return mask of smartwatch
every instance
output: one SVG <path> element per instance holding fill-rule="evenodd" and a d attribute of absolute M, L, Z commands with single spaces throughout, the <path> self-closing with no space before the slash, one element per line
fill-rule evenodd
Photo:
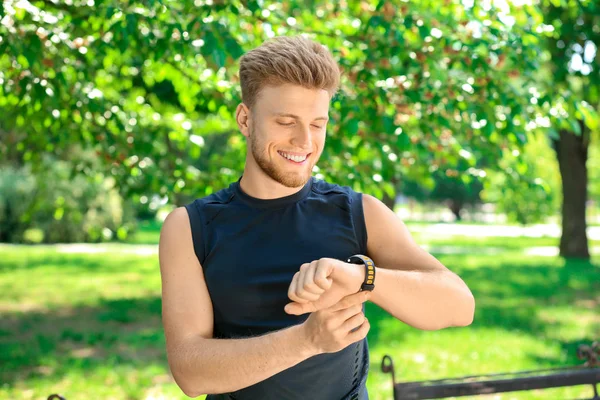
<path fill-rule="evenodd" d="M 368 257 L 363 255 L 358 254 L 350 256 L 346 262 L 354 264 L 364 265 L 366 271 L 365 275 L 365 279 L 361 287 L 360 291 L 372 291 L 375 287 L 374 283 L 375 279 L 375 265 L 372 259 Z"/>

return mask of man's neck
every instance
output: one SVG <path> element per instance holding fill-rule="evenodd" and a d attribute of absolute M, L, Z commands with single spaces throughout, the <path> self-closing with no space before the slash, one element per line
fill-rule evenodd
<path fill-rule="evenodd" d="M 243 192 L 252 197 L 259 199 L 273 199 L 280 198 L 295 194 L 303 188 L 303 186 L 293 188 L 287 187 L 276 181 L 263 172 L 260 168 L 251 168 L 246 164 L 240 183 L 240 187 Z"/>

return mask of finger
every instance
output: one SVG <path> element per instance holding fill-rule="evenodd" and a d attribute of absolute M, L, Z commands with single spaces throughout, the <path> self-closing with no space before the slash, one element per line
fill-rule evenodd
<path fill-rule="evenodd" d="M 308 303 L 303 304 L 295 303 L 289 303 L 284 307 L 284 311 L 288 314 L 295 315 L 300 315 L 317 311 L 314 305 L 314 303 L 310 302 Z"/>
<path fill-rule="evenodd" d="M 327 290 L 332 286 L 333 280 L 329 276 L 331 273 L 331 268 L 325 263 L 318 263 L 316 268 L 314 280 L 315 284 L 319 286 L 322 290 Z"/>
<path fill-rule="evenodd" d="M 332 312 L 341 310 L 347 308 L 351 307 L 354 305 L 361 304 L 367 301 L 370 297 L 370 291 L 362 291 L 364 292 L 359 292 L 345 297 L 337 303 L 329 308 L 328 310 Z"/>
<path fill-rule="evenodd" d="M 319 295 L 325 292 L 325 289 L 318 286 L 315 282 L 315 275 L 318 267 L 316 263 L 311 263 L 307 269 L 304 275 L 303 288 L 308 292 Z"/>
<path fill-rule="evenodd" d="M 348 308 L 344 309 L 334 312 L 330 318 L 334 321 L 334 326 L 340 327 L 348 320 L 352 318 L 357 315 L 363 315 L 363 308 L 362 303 L 358 305 L 354 305 Z"/>
<path fill-rule="evenodd" d="M 346 332 L 350 332 L 358 328 L 363 324 L 366 319 L 364 314 L 362 312 L 360 313 L 355 315 L 348 319 L 343 323 L 341 327 L 342 331 Z"/>
<path fill-rule="evenodd" d="M 304 283 L 306 279 L 306 276 L 310 268 L 311 264 L 306 263 L 301 265 L 296 285 L 295 293 L 297 297 L 306 301 L 317 301 L 321 294 L 314 294 L 309 291 L 308 292 L 304 286 Z"/>
<path fill-rule="evenodd" d="M 311 293 L 303 289 L 299 289 L 296 293 L 298 297 L 306 301 L 307 302 L 314 302 L 318 300 L 319 299 L 321 295 L 317 294 Z"/>
<path fill-rule="evenodd" d="M 350 343 L 354 343 L 359 341 L 365 338 L 367 335 L 370 329 L 370 324 L 367 318 L 365 318 L 364 322 L 353 332 L 349 333 L 346 338 Z"/>
<path fill-rule="evenodd" d="M 297 272 L 298 278 L 297 276 L 296 294 L 298 294 L 298 290 L 302 288 L 304 280 L 304 277 L 306 272 L 306 268 L 307 268 L 309 264 L 305 264 L 307 263 L 301 265 L 299 271 Z"/>
<path fill-rule="evenodd" d="M 298 271 L 294 276 L 288 290 L 288 295 L 289 299 L 295 302 L 300 303 L 305 303 L 308 301 L 299 297 L 298 297 L 296 293 L 297 289 L 299 273 Z"/>
<path fill-rule="evenodd" d="M 363 312 L 363 308 L 362 304 L 358 304 L 360 305 L 354 305 L 348 308 L 340 310 L 335 313 L 335 318 L 340 320 L 340 324 L 354 316 L 358 314 L 362 314 Z"/>

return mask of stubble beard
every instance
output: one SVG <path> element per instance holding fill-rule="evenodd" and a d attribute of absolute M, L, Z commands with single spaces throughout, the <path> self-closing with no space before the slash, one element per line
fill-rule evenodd
<path fill-rule="evenodd" d="M 251 129 L 249 137 L 251 154 L 259 167 L 266 175 L 284 186 L 291 188 L 296 188 L 304 186 L 307 183 L 311 176 L 311 172 L 314 164 L 310 164 L 310 168 L 306 168 L 306 166 L 298 167 L 298 172 L 284 172 L 281 167 L 278 167 L 275 161 L 269 160 L 269 156 L 266 149 L 264 147 L 262 141 L 258 138 L 259 134 L 254 126 L 251 126 Z"/>

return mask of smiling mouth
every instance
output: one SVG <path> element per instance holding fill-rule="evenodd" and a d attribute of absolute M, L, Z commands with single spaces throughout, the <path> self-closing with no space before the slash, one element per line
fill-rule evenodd
<path fill-rule="evenodd" d="M 284 158 L 289 161 L 295 164 L 304 164 L 309 157 L 310 157 L 311 153 L 303 155 L 295 155 L 287 153 L 280 151 L 278 151 L 278 155 L 279 154 Z"/>

